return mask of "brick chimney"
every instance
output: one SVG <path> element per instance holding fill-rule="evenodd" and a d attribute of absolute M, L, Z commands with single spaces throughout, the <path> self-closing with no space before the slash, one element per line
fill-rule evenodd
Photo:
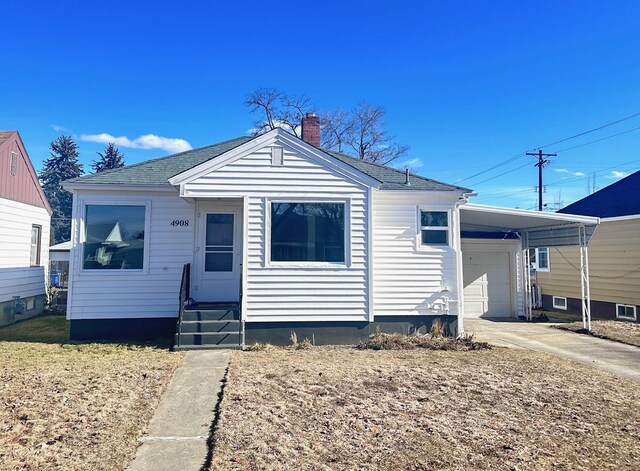
<path fill-rule="evenodd" d="M 321 134 L 320 125 L 320 118 L 313 113 L 307 113 L 302 119 L 301 125 L 302 127 L 302 140 L 316 147 L 320 147 Z"/>

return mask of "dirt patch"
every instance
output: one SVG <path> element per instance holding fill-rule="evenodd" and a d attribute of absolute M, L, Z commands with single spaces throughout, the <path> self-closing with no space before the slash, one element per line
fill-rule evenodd
<path fill-rule="evenodd" d="M 419 350 L 376 351 L 334 347 L 317 347 L 309 350 L 271 349 L 264 351 L 234 352 L 230 366 L 211 469 L 287 469 L 350 470 L 415 469 L 637 469 L 640 462 L 640 393 L 636 384 L 590 368 L 541 353 L 500 348 L 467 352 Z"/>
<path fill-rule="evenodd" d="M 158 348 L 109 344 L 66 344 L 0 341 L 0 470 L 106 470 L 123 469 L 133 457 L 137 446 L 137 440 L 144 430 L 182 355 Z M 45 336 L 51 341 L 55 324 Z M 19 328 L 26 329 L 26 320 Z M 8 337 L 6 329 L 1 335 Z"/>
<path fill-rule="evenodd" d="M 574 322 L 566 324 L 561 324 L 552 326 L 559 329 L 567 330 L 579 333 L 591 335 L 602 338 L 640 347 L 640 323 L 608 320 L 592 321 L 592 330 L 590 332 L 583 328 L 583 322 Z"/>

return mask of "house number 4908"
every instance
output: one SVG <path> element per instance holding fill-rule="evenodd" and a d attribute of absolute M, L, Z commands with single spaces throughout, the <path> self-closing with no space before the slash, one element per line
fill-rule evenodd
<path fill-rule="evenodd" d="M 185 227 L 189 226 L 189 220 L 181 219 L 176 219 L 178 220 L 174 220 L 169 224 L 172 226 L 181 226 Z"/>

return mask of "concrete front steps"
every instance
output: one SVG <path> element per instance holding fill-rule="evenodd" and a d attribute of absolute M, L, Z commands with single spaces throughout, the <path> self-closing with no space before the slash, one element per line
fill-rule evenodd
<path fill-rule="evenodd" d="M 221 348 L 239 348 L 241 344 L 241 333 L 240 310 L 238 304 L 198 303 L 185 307 L 181 321 L 178 322 L 174 341 L 174 350 L 212 349 Z"/>

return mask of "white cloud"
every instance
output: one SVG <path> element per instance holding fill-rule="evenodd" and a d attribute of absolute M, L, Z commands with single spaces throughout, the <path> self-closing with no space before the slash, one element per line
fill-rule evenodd
<path fill-rule="evenodd" d="M 71 129 L 56 124 L 52 124 L 51 127 L 53 129 L 57 132 L 71 132 Z"/>
<path fill-rule="evenodd" d="M 411 159 L 400 162 L 396 164 L 393 165 L 398 168 L 402 168 L 417 169 L 423 166 L 423 161 L 422 163 L 421 159 L 416 157 Z"/>
<path fill-rule="evenodd" d="M 583 172 L 574 172 L 573 175 L 575 176 L 582 177 L 580 176 L 584 176 L 587 175 Z"/>
<path fill-rule="evenodd" d="M 554 172 L 555 171 L 559 173 L 568 173 L 569 171 L 568 169 L 562 168 L 554 168 Z"/>
<path fill-rule="evenodd" d="M 107 133 L 101 133 L 99 134 L 84 134 L 80 135 L 80 139 L 84 141 L 107 144 L 113 142 L 116 146 L 120 147 L 138 149 L 160 149 L 174 153 L 186 151 L 192 149 L 190 143 L 184 139 L 163 137 L 152 134 L 148 134 L 140 136 L 134 139 L 130 139 L 125 136 L 116 137 Z"/>
<path fill-rule="evenodd" d="M 623 178 L 629 175 L 629 173 L 622 171 L 612 171 L 610 174 L 605 176 L 605 178 L 610 179 L 618 179 Z"/>

